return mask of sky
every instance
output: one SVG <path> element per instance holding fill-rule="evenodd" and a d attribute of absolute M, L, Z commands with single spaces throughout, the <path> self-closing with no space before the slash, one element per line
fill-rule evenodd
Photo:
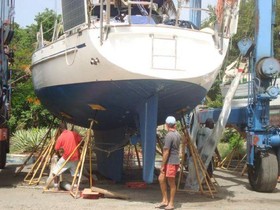
<path fill-rule="evenodd" d="M 34 19 L 37 14 L 44 11 L 46 8 L 51 9 L 58 13 L 61 13 L 61 0 L 15 0 L 15 22 L 19 24 L 21 27 L 25 27 L 34 23 Z M 216 0 L 202 0 L 203 4 L 207 5 L 212 2 L 216 2 Z"/>
<path fill-rule="evenodd" d="M 25 27 L 34 23 L 34 19 L 37 14 L 44 11 L 46 8 L 54 10 L 56 12 L 61 13 L 61 8 L 60 4 L 61 4 L 60 0 L 15 0 L 15 22 L 19 24 L 21 27 Z"/>

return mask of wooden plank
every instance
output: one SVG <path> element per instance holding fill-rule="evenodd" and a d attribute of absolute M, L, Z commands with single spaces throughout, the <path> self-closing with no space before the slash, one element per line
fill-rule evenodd
<path fill-rule="evenodd" d="M 91 187 L 91 190 L 97 192 L 102 193 L 100 194 L 104 194 L 105 197 L 117 198 L 124 199 L 128 199 L 130 198 L 126 195 L 119 193 L 111 191 L 96 187 Z"/>
<path fill-rule="evenodd" d="M 82 191 L 81 196 L 82 198 L 87 199 L 99 199 L 99 197 L 103 196 L 98 192 L 93 191 L 89 188 L 86 188 Z"/>

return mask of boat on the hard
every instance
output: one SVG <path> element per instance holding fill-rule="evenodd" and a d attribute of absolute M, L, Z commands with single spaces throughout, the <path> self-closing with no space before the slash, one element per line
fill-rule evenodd
<path fill-rule="evenodd" d="M 58 23 L 55 28 L 53 39 L 49 44 L 43 40 L 43 30 L 38 35 L 38 48 L 32 56 L 32 74 L 35 91 L 42 104 L 54 115 L 71 123 L 85 127 L 89 127 L 89 119 L 94 119 L 95 143 L 101 149 L 97 151 L 98 169 L 104 174 L 115 180 L 121 180 L 123 151 L 122 146 L 127 143 L 128 136 L 140 139 L 143 150 L 143 179 L 147 182 L 152 182 L 153 178 L 156 137 L 156 127 L 164 122 L 165 116 L 172 115 L 179 117 L 180 113 L 185 113 L 191 110 L 200 103 L 213 83 L 222 65 L 228 49 L 230 35 L 235 31 L 238 13 L 227 13 L 223 20 L 224 24 L 216 24 L 214 29 L 209 27 L 200 28 L 201 9 L 197 8 L 189 11 L 189 15 L 193 17 L 192 21 L 182 20 L 179 15 L 186 7 L 184 3 L 180 1 L 176 15 L 167 19 L 165 14 L 160 14 L 158 8 L 166 5 L 161 1 L 134 1 L 126 0 L 116 1 L 62 0 L 63 35 Z M 231 12 L 238 9 L 238 1 L 229 1 L 228 8 Z M 196 1 L 190 1 L 189 6 L 197 7 Z M 104 150 L 110 151 L 104 154 Z"/>

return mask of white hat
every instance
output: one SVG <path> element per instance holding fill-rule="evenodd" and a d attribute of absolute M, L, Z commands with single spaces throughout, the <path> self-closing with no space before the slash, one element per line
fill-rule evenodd
<path fill-rule="evenodd" d="M 165 124 L 172 124 L 172 125 L 176 124 L 176 121 L 175 117 L 171 116 L 169 116 L 167 117 L 165 122 L 167 123 Z"/>

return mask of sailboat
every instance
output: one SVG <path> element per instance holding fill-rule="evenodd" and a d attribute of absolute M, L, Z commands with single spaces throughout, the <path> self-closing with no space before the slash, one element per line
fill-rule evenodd
<path fill-rule="evenodd" d="M 172 18 L 159 14 L 157 8 L 162 5 L 152 0 L 142 1 L 136 1 L 124 0 L 118 1 L 62 0 L 63 34 L 59 34 L 59 28 L 56 24 L 52 42 L 46 43 L 43 39 L 43 33 L 42 28 L 38 34 L 38 48 L 32 56 L 32 75 L 35 91 L 42 104 L 52 113 L 59 118 L 76 125 L 88 127 L 90 119 L 94 119 L 94 136 L 97 159 L 97 168 L 101 174 L 117 181 L 121 181 L 123 166 L 123 146 L 133 139 L 140 142 L 143 150 L 143 180 L 148 183 L 153 182 L 157 126 L 163 124 L 166 117 L 172 115 L 179 117 L 178 113 L 190 111 L 201 102 L 213 83 L 224 61 L 228 48 L 230 36 L 235 32 L 238 15 L 237 11 L 238 1 L 228 1 L 224 19 L 213 28 L 208 27 L 200 29 L 196 23 L 201 15 L 201 10 L 198 6 L 200 1 L 191 0 L 189 4 L 197 8 L 190 10 L 190 16 L 194 17 L 192 21 L 181 20 L 180 15 L 186 7 L 183 2 L 178 1 L 177 14 Z"/>

